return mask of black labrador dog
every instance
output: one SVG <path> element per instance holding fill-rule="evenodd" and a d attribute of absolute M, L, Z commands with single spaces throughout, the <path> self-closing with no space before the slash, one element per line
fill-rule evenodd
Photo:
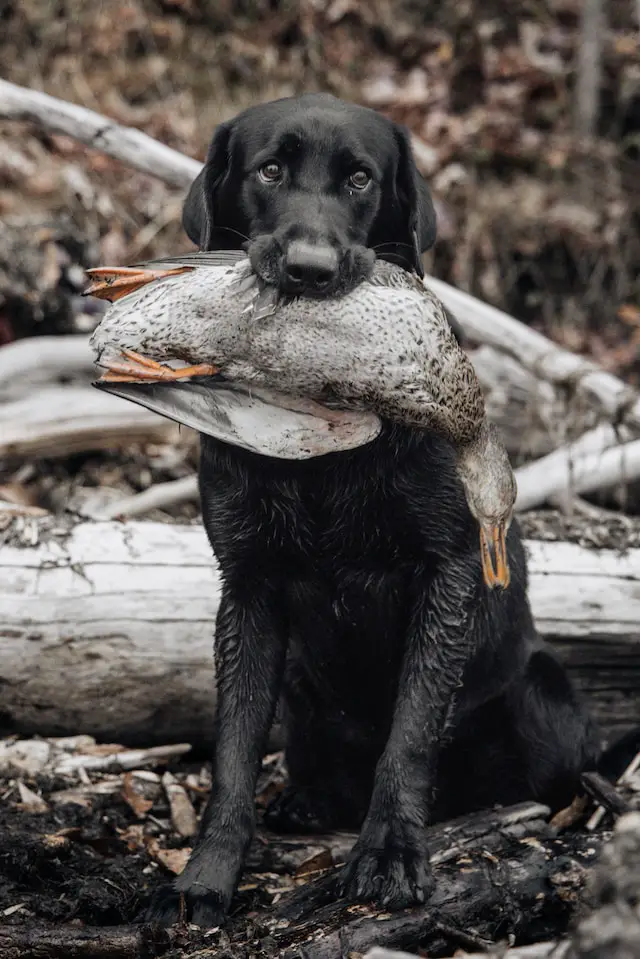
<path fill-rule="evenodd" d="M 513 580 L 507 592 L 489 591 L 482 582 L 477 529 L 456 476 L 451 447 L 432 433 L 385 424 L 379 437 L 366 447 L 302 462 L 272 460 L 202 437 L 200 479 L 204 524 L 221 568 L 223 592 L 216 625 L 216 662 L 219 694 L 212 792 L 191 858 L 180 878 L 154 898 L 147 917 L 172 923 L 186 903 L 188 919 L 207 927 L 221 922 L 229 906 L 254 827 L 254 790 L 261 759 L 278 701 L 282 698 L 290 785 L 267 810 L 268 826 L 293 832 L 360 826 L 359 838 L 341 875 L 341 894 L 398 908 L 426 900 L 433 888 L 424 832 L 427 823 L 491 805 L 535 798 L 557 807 L 572 799 L 581 769 L 597 760 L 597 736 L 562 667 L 536 637 L 526 596 L 527 573 L 519 531 L 514 522 L 507 539 Z M 430 193 L 414 162 L 407 131 L 371 110 L 315 93 L 256 106 L 216 129 L 204 169 L 191 188 L 183 215 L 188 236 L 204 250 L 246 247 L 256 272 L 288 292 L 317 296 L 348 290 L 368 274 L 375 256 L 391 259 L 422 275 L 421 254 L 435 242 L 436 224 Z"/>

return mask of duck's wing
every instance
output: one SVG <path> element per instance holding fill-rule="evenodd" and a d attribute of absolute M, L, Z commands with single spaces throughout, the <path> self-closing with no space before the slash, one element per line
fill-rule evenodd
<path fill-rule="evenodd" d="M 310 401 L 278 394 L 262 389 L 241 387 L 230 383 L 220 375 L 186 382 L 122 382 L 96 381 L 96 388 L 131 401 L 201 433 L 258 454 L 284 459 L 301 460 L 366 445 L 378 435 L 381 425 L 378 417 L 367 413 L 344 413 L 326 409 Z"/>
<path fill-rule="evenodd" d="M 247 254 L 241 250 L 226 250 L 224 251 L 213 251 L 207 252 L 195 251 L 179 255 L 163 257 L 131 265 L 141 269 L 149 268 L 156 269 L 171 269 L 179 266 L 204 267 L 210 266 L 217 267 L 232 267 L 238 263 L 248 259 Z"/>

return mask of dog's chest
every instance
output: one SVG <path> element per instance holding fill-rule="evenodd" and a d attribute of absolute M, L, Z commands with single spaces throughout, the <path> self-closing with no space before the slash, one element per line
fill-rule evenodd
<path fill-rule="evenodd" d="M 264 565 L 266 573 L 309 576 L 315 573 L 324 576 L 340 570 L 389 571 L 407 564 L 419 564 L 424 556 L 424 544 L 409 502 L 391 480 L 376 478 L 364 468 L 350 473 L 328 467 L 304 470 L 270 470 L 267 460 L 240 471 L 220 468 L 221 464 L 210 459 L 203 474 L 203 517 L 214 549 L 222 565 Z"/>

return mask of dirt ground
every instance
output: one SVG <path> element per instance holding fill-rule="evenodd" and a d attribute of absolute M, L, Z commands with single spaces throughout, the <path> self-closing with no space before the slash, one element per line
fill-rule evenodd
<path fill-rule="evenodd" d="M 19 779 L 31 792 L 26 802 L 13 777 L 0 775 L 0 927 L 20 929 L 65 924 L 100 927 L 130 924 L 138 918 L 154 888 L 170 880 L 184 864 L 190 841 L 177 834 L 166 797 L 156 781 L 142 783 L 154 798 L 146 801 L 136 794 L 136 771 L 128 775 L 91 774 L 92 785 L 110 790 L 98 795 L 87 782 L 71 781 L 68 776 L 24 775 Z M 234 904 L 231 923 L 225 931 L 205 936 L 195 930 L 185 934 L 179 953 L 190 944 L 195 949 L 198 943 L 217 948 L 234 939 L 247 946 L 255 939 L 266 939 L 252 955 L 269 956 L 268 930 L 260 928 L 260 911 L 283 893 L 295 887 L 295 865 L 289 873 L 246 872 Z M 155 765 L 157 774 L 175 773 L 178 782 L 188 782 L 187 793 L 196 813 L 200 815 L 210 782 L 207 768 L 186 760 Z M 267 758 L 258 788 L 258 810 L 284 780 L 280 754 Z M 155 776 L 147 763 L 141 776 Z M 34 793 L 41 798 L 34 811 Z M 235 950 L 236 959 L 246 953 Z M 259 852 L 253 863 L 259 864 Z"/>
<path fill-rule="evenodd" d="M 367 907 L 336 905 L 322 890 L 336 862 L 342 862 L 355 838 L 350 834 L 278 838 L 259 827 L 226 926 L 206 932 L 184 923 L 174 928 L 159 952 L 137 948 L 76 951 L 63 945 L 75 936 L 158 936 L 162 933 L 137 933 L 137 922 L 153 890 L 182 871 L 190 848 L 196 818 L 201 812 L 210 787 L 209 768 L 188 758 L 149 761 L 142 753 L 76 736 L 73 740 L 0 741 L 0 955 L 69 959 L 70 955 L 124 959 L 164 955 L 172 959 L 192 954 L 204 959 L 261 959 L 298 955 L 297 946 L 313 928 L 323 930 L 320 937 L 370 914 Z M 584 820 L 558 834 L 556 825 L 546 825 L 544 807 L 524 803 L 525 813 L 493 834 L 481 829 L 469 846 L 456 845 L 454 824 L 443 824 L 437 849 L 453 852 L 437 862 L 437 882 L 477 894 L 477 877 L 509 900 L 508 860 L 525 858 L 509 875 L 518 877 L 518 868 L 528 870 L 517 895 L 532 898 L 530 915 L 514 902 L 508 907 L 495 902 L 482 913 L 471 911 L 463 928 L 452 925 L 436 909 L 430 921 L 443 927 L 429 933 L 428 957 L 449 956 L 462 944 L 470 948 L 486 943 L 478 929 L 488 928 L 501 939 L 510 927 L 541 938 L 564 934 L 579 901 L 589 902 L 585 889 L 586 876 L 604 839 L 610 835 L 611 819 L 608 814 L 595 832 L 584 832 Z M 257 790 L 258 816 L 286 779 L 281 753 L 274 753 L 265 758 Z M 426 926 L 408 912 L 395 916 L 406 946 L 417 947 Z M 640 779 L 636 778 L 620 794 L 630 809 L 640 807 Z M 11 951 L 11 942 L 35 936 L 33 951 Z M 57 950 L 36 944 L 46 936 L 57 939 Z M 308 896 L 315 897 L 313 914 L 303 915 Z M 374 924 L 394 917 L 373 911 Z M 13 749 L 17 765 L 6 764 Z M 116 771 L 117 761 L 130 771 Z M 456 899 L 445 892 L 443 903 Z M 43 749 L 50 758 L 41 762 Z"/>

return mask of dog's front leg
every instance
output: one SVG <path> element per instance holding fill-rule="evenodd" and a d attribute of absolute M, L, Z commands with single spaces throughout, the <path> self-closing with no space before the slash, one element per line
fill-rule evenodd
<path fill-rule="evenodd" d="M 383 753 L 377 764 L 371 801 L 360 835 L 341 876 L 341 893 L 352 900 L 376 901 L 389 908 L 401 908 L 424 901 L 432 893 L 433 885 L 425 835 L 436 776 L 438 756 L 450 710 L 473 644 L 472 611 L 474 598 L 479 594 L 477 572 L 467 561 L 448 562 L 424 591 L 420 590 L 407 636 L 390 735 Z"/>
<path fill-rule="evenodd" d="M 183 917 L 196 924 L 209 928 L 222 922 L 228 910 L 255 824 L 254 791 L 261 760 L 280 691 L 286 648 L 286 628 L 278 587 L 253 583 L 243 586 L 240 596 L 225 586 L 216 622 L 216 669 L 218 696 L 215 749 L 212 767 L 212 790 L 191 856 L 184 871 L 171 886 L 161 889 L 152 902 L 146 918 L 170 924 Z"/>

